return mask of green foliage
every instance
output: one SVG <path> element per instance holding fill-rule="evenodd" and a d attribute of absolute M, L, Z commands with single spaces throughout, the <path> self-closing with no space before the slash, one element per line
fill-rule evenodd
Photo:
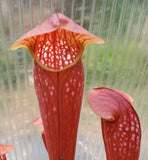
<path fill-rule="evenodd" d="M 10 75 L 9 76 L 8 74 L 5 62 L 2 60 L 0 60 L 0 65 L 1 71 L 0 75 L 1 81 L 3 81 L 6 86 L 8 86 L 8 75 L 9 77 L 10 79 L 13 84 L 17 83 L 16 82 L 16 78 L 14 70 L 14 65 L 12 62 L 9 66 L 9 71 Z"/>
<path fill-rule="evenodd" d="M 111 44 L 110 48 L 106 48 L 105 44 L 103 47 L 103 45 L 99 47 L 93 45 L 90 47 L 89 54 L 89 59 L 87 75 L 86 84 L 86 89 L 88 89 L 91 83 L 94 70 L 94 64 L 96 57 L 95 53 L 99 54 L 97 62 L 97 67 L 95 77 L 95 83 L 99 84 L 101 81 L 102 85 L 107 86 L 110 81 L 110 85 L 115 86 L 119 83 L 121 87 L 124 84 L 127 88 L 132 86 L 132 88 L 136 88 L 141 80 L 141 77 L 144 67 L 146 72 L 148 69 L 148 64 L 146 63 L 147 59 L 147 55 L 143 53 L 144 54 L 139 54 L 143 52 L 141 48 L 136 48 L 131 43 L 126 50 L 124 49 L 123 42 L 121 42 L 118 48 L 118 50 L 114 50 L 113 46 Z M 141 87 L 144 87 L 147 82 L 147 79 L 142 79 L 142 82 Z M 86 54 L 83 58 L 84 65 L 86 58 Z M 104 59 L 105 54 L 109 55 Z M 148 74 L 147 72 L 144 74 Z"/>

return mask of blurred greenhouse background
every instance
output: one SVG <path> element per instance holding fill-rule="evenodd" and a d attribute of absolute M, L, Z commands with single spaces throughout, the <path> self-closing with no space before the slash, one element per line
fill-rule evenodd
<path fill-rule="evenodd" d="M 35 93 L 33 81 L 33 60 L 27 49 L 20 49 L 16 51 L 10 51 L 11 44 L 24 33 L 41 23 L 54 13 L 59 12 L 63 13 L 88 30 L 106 41 L 105 45 L 100 45 L 94 44 L 87 46 L 82 58 L 85 70 L 85 76 L 86 82 L 82 109 L 77 143 L 76 160 L 106 160 L 103 143 L 101 136 L 101 131 L 100 118 L 95 116 L 89 108 L 86 99 L 87 91 L 91 88 L 104 86 L 119 89 L 131 95 L 134 99 L 134 106 L 140 118 L 142 129 L 142 139 L 140 160 L 147 160 L 148 158 L 148 99 L 148 0 L 0 0 L 0 144 L 12 144 L 16 146 L 15 150 L 8 154 L 8 160 L 39 160 L 48 159 L 48 157 L 41 138 L 41 134 L 42 128 L 32 126 L 31 122 L 35 119 L 40 116 L 38 104 Z"/>

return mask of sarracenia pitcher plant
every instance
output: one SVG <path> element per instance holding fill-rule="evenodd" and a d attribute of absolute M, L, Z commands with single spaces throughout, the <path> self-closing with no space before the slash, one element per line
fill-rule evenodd
<path fill-rule="evenodd" d="M 49 153 L 50 160 L 74 160 L 75 154 L 75 150 L 78 126 L 83 92 L 84 84 L 84 73 L 83 66 L 81 61 L 81 57 L 84 49 L 87 44 L 92 43 L 97 43 L 101 44 L 105 42 L 96 36 L 90 33 L 75 23 L 69 18 L 60 13 L 56 13 L 40 25 L 25 34 L 15 42 L 11 48 L 13 50 L 21 47 L 25 47 L 29 50 L 31 54 L 34 59 L 34 83 L 38 100 L 45 133 L 48 155 Z"/>
<path fill-rule="evenodd" d="M 94 112 L 101 117 L 102 131 L 103 138 L 106 152 L 106 156 L 107 160 L 138 160 L 139 158 L 140 149 L 141 137 L 141 131 L 140 122 L 137 114 L 132 105 L 133 100 L 130 96 L 123 92 L 118 90 L 107 88 L 101 87 L 103 88 L 97 88 L 91 89 L 88 93 L 88 97 L 87 97 L 89 105 Z"/>

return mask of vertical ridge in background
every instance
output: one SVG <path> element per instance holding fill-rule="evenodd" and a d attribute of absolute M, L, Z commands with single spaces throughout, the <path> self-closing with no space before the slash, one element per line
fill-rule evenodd
<path fill-rule="evenodd" d="M 116 58 L 119 47 L 119 44 L 121 39 L 121 35 L 123 27 L 123 23 L 125 18 L 127 3 L 127 0 L 125 0 L 124 2 L 123 0 L 122 7 L 120 17 L 118 27 L 117 33 L 113 49 L 113 53 L 111 63 L 109 69 L 110 67 L 109 74 L 107 79 L 107 83 L 109 87 L 111 86 L 112 82 L 112 77 L 114 69 L 114 66 L 116 62 Z"/>
<path fill-rule="evenodd" d="M 106 44 L 107 46 L 105 51 L 106 51 L 103 57 L 103 59 L 101 71 L 101 75 L 97 75 L 100 77 L 99 80 L 100 86 L 104 85 L 103 84 L 103 82 L 106 66 L 107 60 L 109 53 L 109 49 L 111 44 L 109 43 L 111 43 L 112 33 L 114 23 L 115 19 L 115 15 L 117 6 L 117 0 L 113 0 L 111 12 L 110 21 L 107 34 Z"/>
<path fill-rule="evenodd" d="M 93 159 L 93 157 L 92 153 L 93 155 L 92 151 L 93 153 L 92 149 L 94 144 L 92 137 L 96 131 L 95 132 L 94 122 L 96 122 L 96 118 L 94 115 L 94 119 L 93 117 L 91 123 L 89 123 L 89 126 L 85 127 L 87 128 L 91 128 L 89 129 L 90 131 L 90 132 L 88 136 L 88 142 L 89 140 L 88 149 L 89 152 L 86 153 L 86 157 L 84 159 L 88 160 L 91 158 L 89 157 L 91 152 L 92 157 L 91 159 Z M 103 27 L 105 15 L 106 8 L 107 2 L 106 0 L 103 0 L 103 3 L 101 17 L 99 27 L 100 27 L 99 30 L 98 34 L 99 34 L 100 37 L 101 35 L 101 34 Z M 97 64 L 98 58 L 97 58 L 99 55 L 99 46 L 98 49 L 96 53 L 97 54 L 93 53 L 90 54 L 94 54 L 98 56 L 94 56 L 94 64 L 93 70 L 94 70 L 91 77 L 91 83 L 89 87 L 89 89 L 93 87 L 94 81 L 93 79 L 95 79 L 95 74 L 94 71 L 95 73 L 94 67 L 98 67 L 94 65 L 98 65 Z M 87 120 L 91 119 L 89 117 L 91 116 L 87 116 Z M 96 1 L 93 6 L 93 7 L 96 6 Z M 92 14 L 92 17 L 94 17 L 94 14 Z M 98 133 L 96 136 L 98 137 Z M 92 9 L 95 10 L 95 9 L 96 8 Z M 92 77 L 93 75 L 94 77 Z M 87 124 L 88 125 L 88 121 Z"/>
<path fill-rule="evenodd" d="M 42 24 L 43 21 L 43 0 L 40 0 L 40 20 Z"/>
<path fill-rule="evenodd" d="M 100 143 L 100 137 L 98 135 L 100 134 L 97 134 L 97 137 L 96 137 L 93 149 L 92 156 L 92 160 L 93 160 L 97 159 L 95 157 L 97 156 L 95 156 L 98 151 L 97 152 L 99 141 Z"/>
<path fill-rule="evenodd" d="M 71 14 L 71 19 L 74 20 L 74 10 L 75 0 L 72 0 L 72 1 Z"/>
<path fill-rule="evenodd" d="M 99 50 L 100 49 L 98 45 L 97 50 L 95 53 L 91 53 L 94 54 L 95 54 L 94 59 L 93 74 L 92 72 L 91 83 L 90 88 L 92 88 L 95 82 L 96 75 L 97 69 L 97 65 L 99 58 L 100 53 L 99 55 L 100 51 Z M 101 37 L 103 29 L 104 22 L 106 10 L 107 0 L 103 0 L 103 7 L 102 5 L 103 8 L 102 9 L 100 22 L 99 27 L 98 36 Z"/>
<path fill-rule="evenodd" d="M 119 67 L 116 80 L 115 83 L 117 88 L 118 88 L 121 82 L 120 83 L 120 78 L 122 74 L 124 69 L 123 67 L 125 63 L 125 60 L 127 56 L 127 51 L 129 47 L 132 35 L 132 25 L 134 22 L 133 23 L 135 13 L 136 13 L 138 2 L 138 0 L 135 0 L 134 2 L 133 0 L 132 7 L 129 20 L 127 27 L 127 29 L 125 34 L 124 45 L 123 43 L 124 50 L 122 52 L 122 56 L 121 58 L 122 60 L 119 66 Z"/>
<path fill-rule="evenodd" d="M 92 32 L 94 20 L 95 8 L 96 4 L 96 0 L 93 0 L 91 10 L 90 21 L 89 28 L 89 32 Z M 84 69 L 85 73 L 85 80 L 87 79 L 87 75 L 88 67 L 89 59 L 90 49 L 90 45 L 87 49 L 86 57 Z M 85 82 L 85 87 L 86 85 L 86 81 Z"/>
<path fill-rule="evenodd" d="M 54 12 L 53 1 L 53 0 L 50 0 L 50 14 L 51 16 Z"/>
<path fill-rule="evenodd" d="M 92 32 L 94 20 L 95 8 L 96 4 L 96 0 L 93 0 L 91 8 L 90 22 L 89 27 L 89 31 Z M 88 69 L 89 57 L 90 47 L 87 48 L 85 63 L 84 67 L 85 75 L 85 82 L 84 91 L 84 95 L 85 97 L 86 85 L 87 73 Z M 88 118 L 89 116 L 86 112 L 86 115 L 85 115 L 87 118 L 85 123 L 84 130 L 87 130 L 88 124 Z M 86 139 L 84 136 L 82 140 L 83 145 L 86 145 Z M 81 153 L 80 160 L 83 160 L 84 152 L 79 152 Z"/>
<path fill-rule="evenodd" d="M 82 26 L 83 28 L 84 20 L 85 7 L 85 0 L 82 1 L 82 6 L 81 19 L 80 26 Z"/>
<path fill-rule="evenodd" d="M 102 157 L 102 153 L 106 153 L 104 151 L 104 146 L 103 139 L 100 144 L 99 153 L 97 159 L 98 160 L 104 159 L 103 160 L 105 159 L 103 158 Z"/>
<path fill-rule="evenodd" d="M 138 82 L 133 81 L 137 79 L 138 79 L 138 74 L 139 76 L 140 71 L 143 67 L 143 62 L 145 59 L 145 57 L 141 57 L 141 56 L 142 55 L 138 54 L 140 49 L 146 48 L 146 46 L 148 43 L 148 36 L 147 38 L 146 36 L 145 41 L 141 42 L 141 43 L 137 51 L 136 50 L 137 54 L 137 55 L 135 59 L 135 64 L 138 64 L 139 65 L 138 69 L 133 71 L 133 80 L 132 78 L 131 83 L 129 87 L 129 90 L 132 90 L 136 84 Z M 148 35 L 148 26 L 147 29 L 146 35 Z M 146 54 L 144 51 L 144 49 L 142 53 L 145 54 Z M 144 27 L 146 25 L 145 23 Z"/>
<path fill-rule="evenodd" d="M 30 17 L 29 15 L 30 19 L 30 27 L 32 30 L 33 26 L 33 11 L 32 4 L 32 0 L 29 0 L 29 7 Z"/>
<path fill-rule="evenodd" d="M 146 14 L 144 13 L 146 13 L 145 8 L 144 10 L 147 1 L 145 0 L 143 2 L 143 4 L 140 14 L 138 21 L 138 23 L 136 27 L 135 32 L 133 33 L 134 35 L 132 48 L 131 52 L 129 62 L 126 68 L 126 69 L 131 67 L 129 66 L 132 64 L 137 64 L 133 62 L 137 61 L 136 60 L 136 58 L 138 55 L 137 49 L 138 49 L 140 43 L 142 31 L 143 26 Z M 127 84 L 128 81 L 125 81 L 125 83 L 123 83 L 122 88 L 125 87 L 127 87 L 128 86 L 128 82 Z M 129 70 L 129 73 L 128 71 L 126 75 L 128 78 L 131 73 L 132 75 L 132 70 Z M 132 54 L 133 53 L 135 54 Z"/>
<path fill-rule="evenodd" d="M 89 160 L 90 159 L 89 156 L 90 156 L 90 154 L 93 154 L 91 153 L 92 152 L 93 140 L 96 139 L 96 136 L 98 136 L 98 135 L 94 135 L 94 134 L 96 130 L 95 130 L 96 129 L 93 124 L 94 124 L 94 122 L 97 120 L 95 116 L 93 117 L 91 124 L 89 125 L 90 126 L 90 132 L 89 135 L 87 139 L 88 139 L 88 141 L 89 143 L 88 143 L 88 146 L 87 149 L 89 152 L 86 153 L 86 157 L 85 157 L 85 160 Z M 92 138 L 92 135 L 93 135 L 93 138 Z M 91 157 L 92 160 L 92 157 Z M 93 139 L 93 138 L 95 138 Z"/>
<path fill-rule="evenodd" d="M 64 13 L 64 8 L 65 0 L 61 0 L 61 13 L 65 14 Z"/>
<path fill-rule="evenodd" d="M 147 77 L 146 76 L 144 77 L 146 71 L 146 67 L 148 64 L 148 57 L 146 57 L 146 61 L 143 57 L 143 60 L 145 60 L 145 63 L 143 64 L 143 68 L 139 81 L 137 86 L 137 90 L 138 92 L 137 93 L 141 92 L 140 91 L 140 87 L 143 79 Z M 146 41 L 145 45 L 147 48 L 148 40 L 148 36 L 146 38 L 146 40 L 145 43 Z M 144 35 L 147 35 L 148 35 L 148 24 L 147 23 L 146 34 Z M 146 56 L 147 51 L 143 51 Z M 142 63 L 141 64 L 142 66 Z M 142 68 L 142 67 L 141 66 L 141 68 Z"/>

